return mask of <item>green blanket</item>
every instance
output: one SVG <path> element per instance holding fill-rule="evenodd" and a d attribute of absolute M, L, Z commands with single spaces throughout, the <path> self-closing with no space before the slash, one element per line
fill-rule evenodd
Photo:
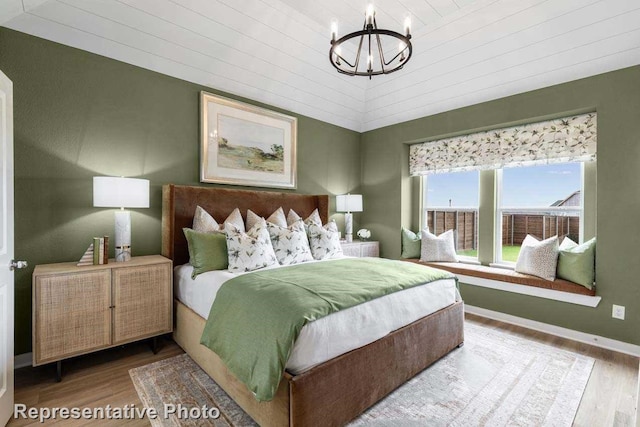
<path fill-rule="evenodd" d="M 254 271 L 232 279 L 222 285 L 214 301 L 200 342 L 220 356 L 230 371 L 251 390 L 258 401 L 268 401 L 274 397 L 294 343 L 304 325 L 335 312 L 363 303 L 382 296 L 436 280 L 456 277 L 451 273 L 411 263 L 377 258 L 354 258 L 296 265 L 278 269 Z"/>

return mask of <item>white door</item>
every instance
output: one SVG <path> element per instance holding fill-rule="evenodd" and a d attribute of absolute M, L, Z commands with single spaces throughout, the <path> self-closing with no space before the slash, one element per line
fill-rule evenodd
<path fill-rule="evenodd" d="M 14 250 L 14 210 L 13 187 L 13 113 L 12 83 L 0 70 L 0 426 L 4 426 L 13 415 L 14 395 L 14 379 L 13 375 L 14 347 L 14 274 L 10 266 L 13 260 Z"/>

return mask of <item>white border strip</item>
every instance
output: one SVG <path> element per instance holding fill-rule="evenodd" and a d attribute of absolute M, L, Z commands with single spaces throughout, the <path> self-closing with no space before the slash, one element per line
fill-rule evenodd
<path fill-rule="evenodd" d="M 597 307 L 601 300 L 601 296 L 592 296 L 577 294 L 555 290 L 511 283 L 460 274 L 455 274 L 459 277 L 459 282 L 465 284 L 521 294 L 548 299 L 591 307 Z"/>
<path fill-rule="evenodd" d="M 14 358 L 14 369 L 24 368 L 25 367 L 31 367 L 32 365 L 32 352 L 28 352 L 30 353 L 25 353 L 18 355 L 17 354 Z"/>
<path fill-rule="evenodd" d="M 487 318 L 541 332 L 606 349 L 640 358 L 640 346 L 596 335 L 586 333 L 558 326 L 540 322 L 515 316 L 470 305 L 464 304 L 465 312 Z"/>

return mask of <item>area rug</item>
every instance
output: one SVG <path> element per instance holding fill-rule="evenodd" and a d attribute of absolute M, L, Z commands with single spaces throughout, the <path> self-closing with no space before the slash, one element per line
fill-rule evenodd
<path fill-rule="evenodd" d="M 349 424 L 353 426 L 397 426 L 401 427 L 428 426 L 571 426 L 594 364 L 593 358 L 562 350 L 480 325 L 465 323 L 465 346 L 455 350 L 396 390 Z M 185 354 L 175 357 L 130 370 L 130 375 L 143 404 L 161 413 L 166 405 L 181 404 L 185 407 L 215 407 L 221 411 L 218 419 L 180 419 L 176 416 L 151 420 L 152 426 L 252 426 L 257 424 L 203 371 Z"/>

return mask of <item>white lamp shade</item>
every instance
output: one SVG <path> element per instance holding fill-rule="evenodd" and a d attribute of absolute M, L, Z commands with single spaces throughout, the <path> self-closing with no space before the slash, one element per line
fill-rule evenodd
<path fill-rule="evenodd" d="M 93 177 L 93 207 L 100 207 L 133 208 L 149 208 L 149 180 L 132 178 L 116 177 Z"/>
<path fill-rule="evenodd" d="M 346 195 L 340 195 L 336 196 L 336 212 L 363 212 L 363 202 L 362 195 L 356 194 L 348 194 Z"/>

